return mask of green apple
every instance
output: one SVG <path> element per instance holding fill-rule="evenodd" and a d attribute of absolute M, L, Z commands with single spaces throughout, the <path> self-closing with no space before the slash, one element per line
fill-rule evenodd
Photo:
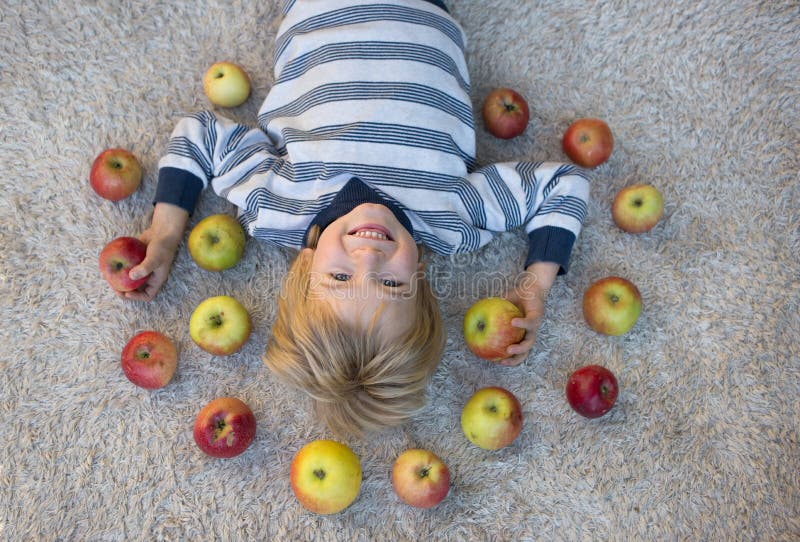
<path fill-rule="evenodd" d="M 251 333 L 251 322 L 248 312 L 235 298 L 228 296 L 215 296 L 205 300 L 198 305 L 191 316 L 189 325 L 190 335 L 193 341 L 205 351 L 215 355 L 229 355 L 237 351 L 245 344 Z"/>
<path fill-rule="evenodd" d="M 331 514 L 339 512 L 349 506 L 358 496 L 362 479 L 362 471 L 358 457 L 346 445 L 330 440 L 317 440 L 307 444 L 297 452 L 291 464 L 290 483 L 296 498 L 306 509 L 319 514 Z"/>
<path fill-rule="evenodd" d="M 195 262 L 202 268 L 209 271 L 221 271 L 233 267 L 241 258 L 243 254 L 246 240 L 244 230 L 236 219 L 226 214 L 216 214 L 207 217 L 197 223 L 190 233 L 187 243 L 189 252 Z"/>
<path fill-rule="evenodd" d="M 489 297 L 480 300 L 471 306 L 465 314 L 463 322 L 463 333 L 468 348 L 477 356 L 490 361 L 499 361 L 508 357 L 507 350 L 508 346 L 518 343 L 524 338 L 525 330 L 512 325 L 511 321 L 515 318 L 521 318 L 525 316 L 520 309 L 507 299 L 496 297 Z"/>
<path fill-rule="evenodd" d="M 588 325 L 597 332 L 615 336 L 622 335 L 631 329 L 639 317 L 642 307 L 642 299 L 639 291 L 635 285 L 626 279 L 620 277 L 612 276 L 595 281 L 585 292 L 583 299 L 583 314 Z"/>
<path fill-rule="evenodd" d="M 204 91 L 211 102 L 222 107 L 236 107 L 245 102 L 249 96 L 251 88 L 250 78 L 240 66 L 230 62 L 217 62 L 208 69 L 204 76 Z"/>
<path fill-rule="evenodd" d="M 612 205 L 612 217 L 616 225 L 621 229 L 630 233 L 644 233 L 653 228 L 662 217 L 664 209 L 664 202 L 661 194 L 653 185 L 635 184 L 622 189 L 616 196 Z"/>
<path fill-rule="evenodd" d="M 523 419 L 521 406 L 517 398 L 508 390 L 498 387 L 488 387 L 479 390 L 470 398 L 462 410 L 461 419 L 462 430 L 469 441 L 481 448 L 489 450 L 496 450 L 511 444 L 521 432 Z"/>

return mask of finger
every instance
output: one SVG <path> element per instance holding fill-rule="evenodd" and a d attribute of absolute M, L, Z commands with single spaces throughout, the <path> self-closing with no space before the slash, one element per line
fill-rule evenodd
<path fill-rule="evenodd" d="M 520 354 L 520 355 L 513 356 L 496 362 L 498 365 L 505 366 L 516 366 L 522 363 L 526 359 L 527 355 Z"/>
<path fill-rule="evenodd" d="M 137 301 L 151 301 L 153 297 L 145 291 L 132 291 L 124 293 L 124 298 L 128 300 Z"/>
<path fill-rule="evenodd" d="M 535 341 L 535 337 L 530 337 L 532 338 L 527 338 L 521 342 L 517 344 L 511 345 L 507 348 L 507 355 L 512 356 L 526 354 L 533 348 Z"/>
<path fill-rule="evenodd" d="M 151 274 L 157 267 L 157 262 L 154 258 L 150 258 L 146 257 L 140 264 L 130 269 L 129 273 L 129 277 L 133 280 L 138 280 L 147 276 Z"/>
<path fill-rule="evenodd" d="M 532 318 L 515 318 L 511 320 L 512 326 L 524 329 L 528 331 L 534 331 L 536 324 L 536 320 Z"/>

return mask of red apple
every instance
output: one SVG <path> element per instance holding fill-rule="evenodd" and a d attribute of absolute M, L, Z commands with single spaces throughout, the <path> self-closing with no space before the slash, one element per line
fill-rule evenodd
<path fill-rule="evenodd" d="M 636 322 L 641 312 L 642 306 L 642 300 L 638 288 L 632 283 L 624 278 L 612 276 L 601 279 L 595 282 L 585 291 L 583 299 L 583 314 L 588 325 L 597 332 L 615 336 L 622 335 L 631 329 Z"/>
<path fill-rule="evenodd" d="M 392 485 L 399 498 L 405 503 L 415 507 L 424 508 L 431 508 L 443 500 L 449 492 L 450 475 L 449 470 L 442 460 L 430 451 L 419 449 L 409 449 L 400 454 L 394 464 L 392 472 Z"/>
<path fill-rule="evenodd" d="M 563 137 L 562 143 L 564 151 L 573 162 L 583 167 L 592 168 L 604 163 L 610 156 L 613 150 L 614 140 L 611 130 L 605 122 L 599 119 L 591 118 L 582 118 L 573 122 L 568 128 Z"/>
<path fill-rule="evenodd" d="M 147 281 L 148 276 L 133 281 L 129 276 L 129 271 L 145 259 L 147 245 L 135 237 L 119 237 L 108 243 L 102 250 L 99 257 L 99 267 L 103 276 L 115 291 L 124 292 L 136 290 Z"/>
<path fill-rule="evenodd" d="M 604 367 L 597 365 L 589 365 L 576 370 L 569 378 L 566 387 L 566 397 L 570 405 L 578 414 L 590 418 L 597 418 L 607 413 L 614 406 L 618 393 L 618 383 L 613 373 Z"/>
<path fill-rule="evenodd" d="M 111 148 L 100 153 L 95 159 L 91 168 L 89 178 L 91 187 L 99 196 L 112 201 L 117 201 L 127 197 L 137 190 L 141 182 L 142 176 L 142 169 L 136 157 L 127 150 L 119 148 Z"/>
<path fill-rule="evenodd" d="M 177 349 L 171 340 L 163 334 L 153 331 L 145 331 L 134 336 L 124 347 L 121 358 L 122 369 L 129 380 L 135 385 L 149 389 L 156 389 L 164 387 L 172 378 L 177 368 L 178 356 Z"/>
<path fill-rule="evenodd" d="M 211 456 L 219 458 L 228 458 L 236 456 L 245 451 L 253 440 L 256 432 L 256 420 L 250 408 L 242 401 L 233 397 L 222 397 L 213 400 L 203 407 L 196 417 L 193 434 L 195 442 L 202 451 Z"/>
<path fill-rule="evenodd" d="M 470 398 L 462 410 L 461 419 L 462 430 L 469 441 L 481 448 L 488 450 L 496 450 L 504 447 L 512 443 L 521 431 L 523 423 L 522 408 L 517 398 L 508 390 L 498 387 L 488 387 L 479 390 Z"/>
<path fill-rule="evenodd" d="M 470 307 L 464 317 L 463 324 L 463 332 L 467 346 L 477 356 L 490 361 L 496 362 L 508 357 L 507 350 L 508 346 L 518 343 L 524 338 L 525 330 L 512 325 L 511 321 L 515 318 L 520 318 L 524 316 L 521 310 L 507 299 L 496 297 L 488 297 L 480 300 Z"/>
<path fill-rule="evenodd" d="M 621 229 L 629 233 L 645 233 L 654 227 L 662 217 L 664 209 L 664 202 L 661 194 L 653 185 L 636 184 L 624 188 L 617 193 L 612 205 L 612 217 L 616 225 Z"/>
<path fill-rule="evenodd" d="M 526 129 L 529 119 L 529 109 L 526 100 L 517 92 L 508 88 L 500 88 L 490 91 L 483 104 L 482 111 L 483 120 L 488 131 L 497 138 L 508 139 L 518 136 Z"/>

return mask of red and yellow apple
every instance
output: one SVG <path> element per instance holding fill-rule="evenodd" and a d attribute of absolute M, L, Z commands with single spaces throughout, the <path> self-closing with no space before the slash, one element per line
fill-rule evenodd
<path fill-rule="evenodd" d="M 662 217 L 664 209 L 664 202 L 661 194 L 653 185 L 636 184 L 624 188 L 617 193 L 612 205 L 612 217 L 616 225 L 625 232 L 632 233 L 645 233 L 654 227 Z"/>
<path fill-rule="evenodd" d="M 246 240 L 244 230 L 237 220 L 228 214 L 215 214 L 205 218 L 196 224 L 190 233 L 187 242 L 189 253 L 198 266 L 209 271 L 221 271 L 233 267 L 241 258 L 243 254 Z"/>
<path fill-rule="evenodd" d="M 247 449 L 254 439 L 256 431 L 256 419 L 248 405 L 239 399 L 232 397 L 221 397 L 211 401 L 202 408 L 196 418 L 193 433 L 194 439 L 199 448 L 208 455 L 219 458 L 229 458 L 239 455 Z"/>
<path fill-rule="evenodd" d="M 251 88 L 250 79 L 244 69 L 234 63 L 224 61 L 215 63 L 209 67 L 204 76 L 204 91 L 211 102 L 222 107 L 237 107 L 246 101 L 249 96 Z"/>
<path fill-rule="evenodd" d="M 610 276 L 599 280 L 591 284 L 584 294 L 583 301 L 583 314 L 588 325 L 597 332 L 615 336 L 622 335 L 631 329 L 636 322 L 641 312 L 642 306 L 642 299 L 638 288 L 628 280 L 620 277 Z"/>
<path fill-rule="evenodd" d="M 91 187 L 99 196 L 112 201 L 117 201 L 127 197 L 137 190 L 140 185 L 142 177 L 142 171 L 140 163 L 134 155 L 126 149 L 118 148 L 111 148 L 103 151 L 95 158 L 90 171 L 89 179 Z"/>
<path fill-rule="evenodd" d="M 479 390 L 469 399 L 462 410 L 461 419 L 462 430 L 469 441 L 481 448 L 489 450 L 496 450 L 511 444 L 521 432 L 523 420 L 521 406 L 517 398 L 508 390 L 498 387 L 488 387 Z"/>
<path fill-rule="evenodd" d="M 408 449 L 401 453 L 395 461 L 392 472 L 392 484 L 395 492 L 402 501 L 411 506 L 422 508 L 431 508 L 443 500 L 449 492 L 450 482 L 450 476 L 449 469 L 441 459 L 430 451 L 422 449 Z"/>
<path fill-rule="evenodd" d="M 306 509 L 319 514 L 332 514 L 344 510 L 355 500 L 359 493 L 362 479 L 362 472 L 359 460 L 353 451 L 344 444 L 329 440 L 316 440 L 305 445 L 296 453 L 291 464 L 290 481 L 291 487 L 297 499 Z"/>
<path fill-rule="evenodd" d="M 517 92 L 508 88 L 498 88 L 491 91 L 486 97 L 482 107 L 482 116 L 487 130 L 496 137 L 504 139 L 510 139 L 523 133 L 529 121 L 529 109 L 526 100 Z"/>
<path fill-rule="evenodd" d="M 177 368 L 178 353 L 174 344 L 167 336 L 155 331 L 144 331 L 131 338 L 123 349 L 121 357 L 121 365 L 124 373 L 133 384 L 148 389 L 157 389 L 166 386 L 172 378 Z"/>
<path fill-rule="evenodd" d="M 477 356 L 490 361 L 499 361 L 508 357 L 507 350 L 508 346 L 519 343 L 524 338 L 525 330 L 512 325 L 511 321 L 515 318 L 521 318 L 525 315 L 517 306 L 507 299 L 496 297 L 488 297 L 478 301 L 469 308 L 464 317 L 463 324 L 463 333 L 468 348 Z"/>
<path fill-rule="evenodd" d="M 143 261 L 146 255 L 147 245 L 139 239 L 131 237 L 119 237 L 108 243 L 101 251 L 99 257 L 99 267 L 102 275 L 115 291 L 126 292 L 135 290 L 147 281 L 148 276 L 134 280 L 130 278 L 129 271 Z"/>
<path fill-rule="evenodd" d="M 229 355 L 235 353 L 245 344 L 251 333 L 251 320 L 248 312 L 239 301 L 232 297 L 223 295 L 208 298 L 200 303 L 193 312 L 190 318 L 189 329 L 192 340 L 201 348 L 207 352 L 216 355 Z"/>
<path fill-rule="evenodd" d="M 568 402 L 577 413 L 588 418 L 597 418 L 607 413 L 614 405 L 618 395 L 618 383 L 613 373 L 606 368 L 598 365 L 588 365 L 578 369 L 569 377 L 565 391 Z"/>
<path fill-rule="evenodd" d="M 603 120 L 592 118 L 582 118 L 575 121 L 567 128 L 562 140 L 562 146 L 565 153 L 573 162 L 583 167 L 593 168 L 607 161 L 613 150 L 614 140 L 611 130 Z"/>

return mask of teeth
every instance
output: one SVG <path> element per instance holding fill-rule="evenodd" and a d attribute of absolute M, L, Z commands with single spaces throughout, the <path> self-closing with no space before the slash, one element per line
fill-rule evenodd
<path fill-rule="evenodd" d="M 367 230 L 362 230 L 357 232 L 353 235 L 357 237 L 374 239 L 381 240 L 386 240 L 389 238 L 384 234 L 379 232 Z"/>

